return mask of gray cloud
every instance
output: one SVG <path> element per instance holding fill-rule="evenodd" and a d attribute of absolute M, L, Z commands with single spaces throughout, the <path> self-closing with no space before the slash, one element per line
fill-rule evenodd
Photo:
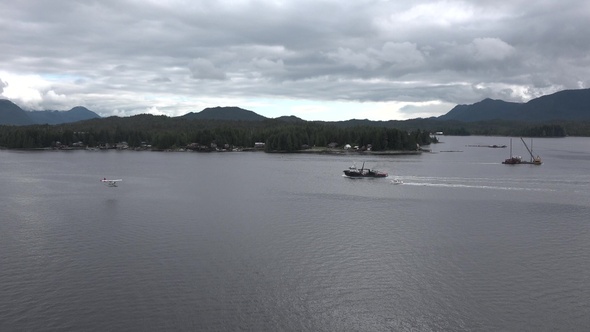
<path fill-rule="evenodd" d="M 589 3 L 579 0 L 529 2 L 521 0 L 505 1 L 402 1 L 364 0 L 345 2 L 332 0 L 316 1 L 228 1 L 101 1 L 83 2 L 60 0 L 45 2 L 26 0 L 0 3 L 2 34 L 0 38 L 0 92 L 3 97 L 29 107 L 64 109 L 81 104 L 103 114 L 131 115 L 155 109 L 174 115 L 229 101 L 277 101 L 276 108 L 287 98 L 313 101 L 412 102 L 415 106 L 406 106 L 398 113 L 410 117 L 412 113 L 443 113 L 440 105 L 473 103 L 487 97 L 515 101 L 522 101 L 562 89 L 590 87 L 590 68 Z M 289 113 L 278 109 L 276 116 Z"/>
<path fill-rule="evenodd" d="M 202 58 L 198 58 L 191 61 L 189 68 L 191 72 L 191 77 L 197 79 L 202 79 L 223 80 L 226 78 L 226 74 L 221 70 L 215 67 L 215 65 L 211 61 Z"/>
<path fill-rule="evenodd" d="M 0 78 L 0 94 L 3 93 L 4 89 L 4 88 L 8 86 L 9 85 Z"/>

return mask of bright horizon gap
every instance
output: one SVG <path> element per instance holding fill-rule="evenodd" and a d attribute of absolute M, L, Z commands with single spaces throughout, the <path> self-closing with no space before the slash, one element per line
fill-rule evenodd
<path fill-rule="evenodd" d="M 398 102 L 394 101 L 386 102 L 313 101 L 309 100 L 282 99 L 278 101 L 270 99 L 250 100 L 224 100 L 217 101 L 209 100 L 203 103 L 196 103 L 200 106 L 192 107 L 187 101 L 170 107 L 166 103 L 154 101 L 154 106 L 129 111 L 120 109 L 115 109 L 108 113 L 97 111 L 95 107 L 79 104 L 59 111 L 66 111 L 74 107 L 81 106 L 86 108 L 104 118 L 112 116 L 127 117 L 140 114 L 165 115 L 172 117 L 178 117 L 192 112 L 197 113 L 207 108 L 224 107 L 238 107 L 255 113 L 268 118 L 276 118 L 284 116 L 294 116 L 307 121 L 326 121 L 330 122 L 351 120 L 353 119 L 377 121 L 385 121 L 396 120 L 400 121 L 418 118 L 425 118 L 443 115 L 452 109 L 455 105 L 438 101 L 424 102 Z M 39 109 L 30 109 L 7 98 L 23 109 L 29 111 L 46 111 Z"/>

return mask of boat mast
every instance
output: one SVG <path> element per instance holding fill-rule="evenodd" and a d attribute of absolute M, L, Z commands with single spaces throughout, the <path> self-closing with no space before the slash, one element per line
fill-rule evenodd
<path fill-rule="evenodd" d="M 531 157 L 531 162 L 533 162 L 534 158 L 534 156 L 531 149 L 530 150 L 523 138 L 522 137 L 520 138 L 523 143 L 525 146 Z M 532 138 L 531 140 L 531 148 L 532 146 Z"/>

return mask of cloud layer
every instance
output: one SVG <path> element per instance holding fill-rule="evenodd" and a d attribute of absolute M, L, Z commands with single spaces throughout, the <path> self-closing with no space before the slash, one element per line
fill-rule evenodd
<path fill-rule="evenodd" d="M 376 120 L 403 119 L 443 114 L 455 105 L 475 102 L 487 98 L 522 101 L 564 89 L 590 87 L 590 18 L 590 3 L 582 0 L 498 1 L 401 1 L 371 0 L 343 1 L 301 0 L 142 1 L 134 0 L 73 1 L 67 0 L 44 1 L 22 0 L 2 3 L 0 21 L 0 95 L 28 109 L 67 109 L 80 104 L 104 116 L 149 113 L 175 116 L 213 106 L 239 106 L 269 117 L 295 115 L 310 120 L 343 120 L 353 118 L 367 118 Z"/>

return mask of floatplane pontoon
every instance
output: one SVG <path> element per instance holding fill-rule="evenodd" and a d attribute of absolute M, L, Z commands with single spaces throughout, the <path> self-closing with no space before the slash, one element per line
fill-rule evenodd
<path fill-rule="evenodd" d="M 122 182 L 122 179 L 110 179 L 104 178 L 99 181 L 103 182 L 106 185 L 110 187 L 117 187 L 117 183 L 120 182 Z"/>

